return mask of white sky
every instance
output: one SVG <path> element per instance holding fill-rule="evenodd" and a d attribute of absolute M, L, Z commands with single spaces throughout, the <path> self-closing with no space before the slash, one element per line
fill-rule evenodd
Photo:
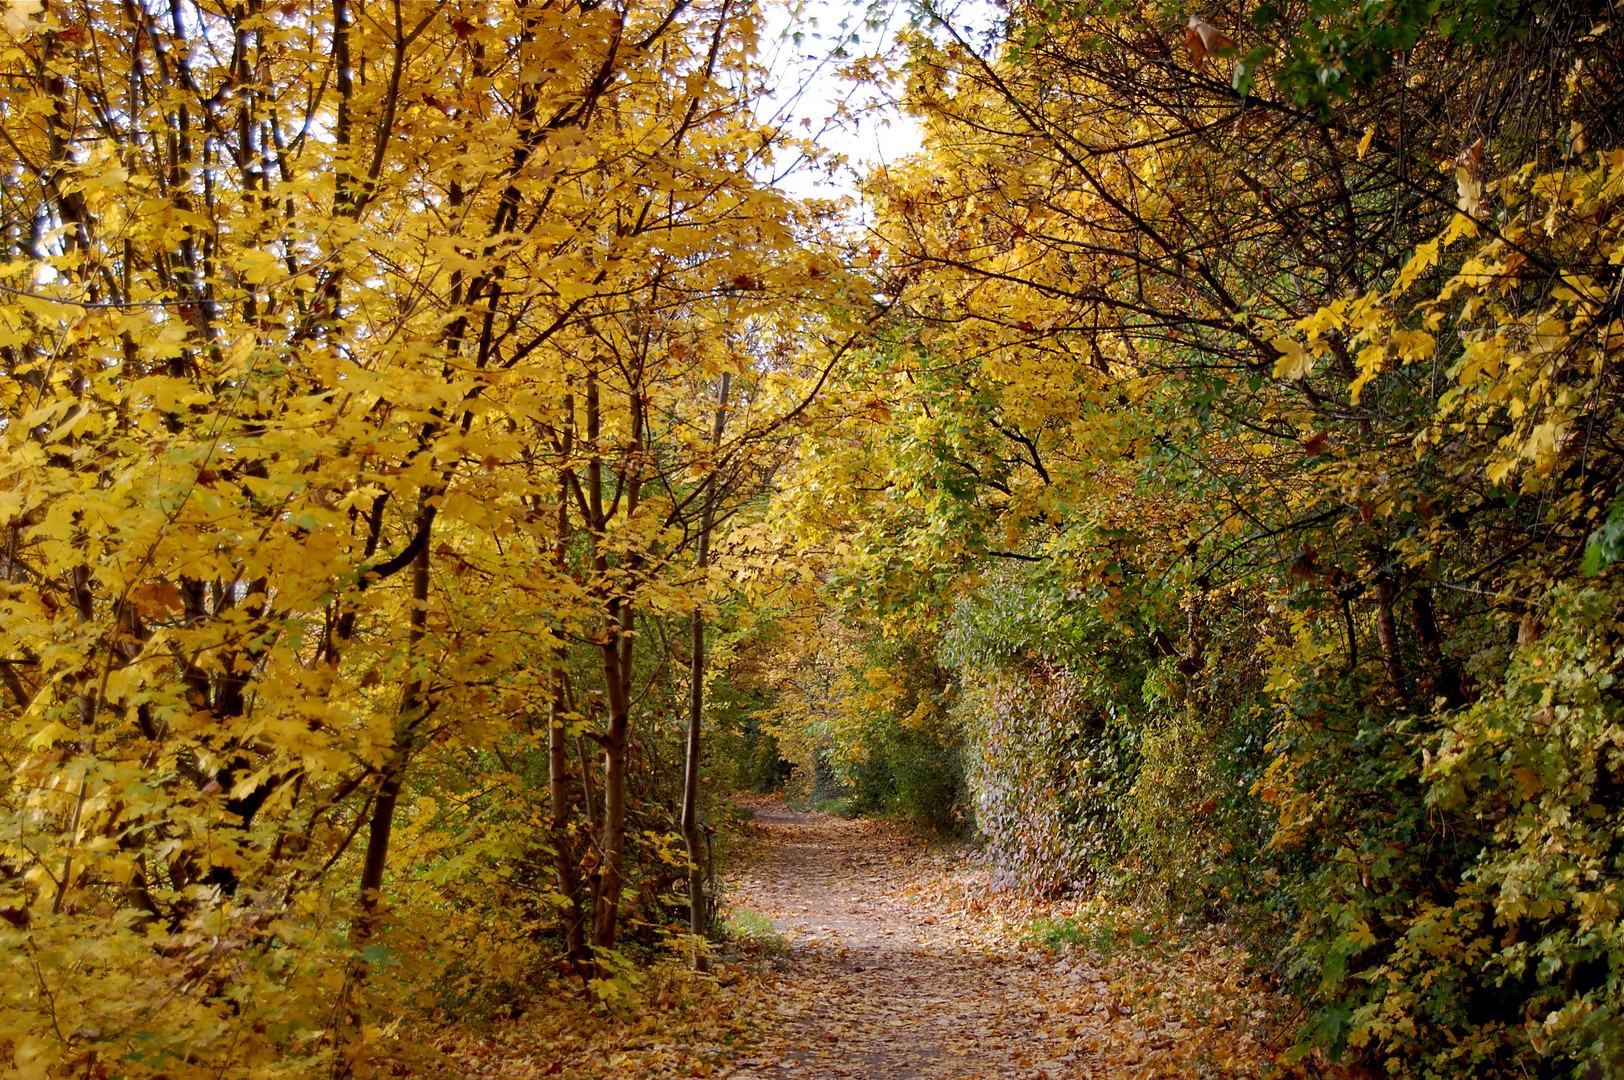
<path fill-rule="evenodd" d="M 900 94 L 902 54 L 896 38 L 909 27 L 915 8 L 909 0 L 763 0 L 764 21 L 760 59 L 772 74 L 773 92 L 763 107 L 847 161 L 832 173 L 823 169 L 795 168 L 779 179 L 779 187 L 797 196 L 833 198 L 855 196 L 858 179 L 871 169 L 916 152 L 922 147 L 920 125 L 895 104 L 895 95 Z M 888 54 L 889 68 L 900 76 L 890 85 L 856 84 L 840 76 L 839 70 L 856 58 Z M 1000 16 L 992 0 L 952 0 L 942 5 L 954 12 L 955 21 L 985 29 Z M 780 160 L 777 169 L 783 174 L 792 163 Z M 798 30 L 803 37 L 798 44 L 790 36 Z M 845 58 L 833 55 L 843 45 Z"/>
<path fill-rule="evenodd" d="M 847 164 L 831 173 L 800 166 L 779 177 L 779 186 L 795 195 L 831 198 L 855 194 L 858 177 L 876 166 L 920 149 L 920 127 L 889 99 L 902 88 L 854 84 L 837 73 L 852 57 L 871 56 L 895 47 L 896 32 L 907 26 L 906 0 L 879 0 L 872 9 L 860 0 L 764 0 L 761 60 L 772 76 L 772 94 L 762 106 L 763 120 L 778 119 L 828 150 L 847 158 Z M 776 167 L 781 174 L 795 163 L 780 160 Z M 846 58 L 833 54 L 844 43 Z M 801 33 L 799 44 L 791 35 Z"/>

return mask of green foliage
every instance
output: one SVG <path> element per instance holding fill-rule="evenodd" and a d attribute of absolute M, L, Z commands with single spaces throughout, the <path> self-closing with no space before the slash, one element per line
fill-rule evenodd
<path fill-rule="evenodd" d="M 809 810 L 834 817 L 851 818 L 858 816 L 849 796 L 822 795 L 811 798 L 806 804 Z"/>
<path fill-rule="evenodd" d="M 1602 569 L 1624 558 L 1624 500 L 1614 504 L 1602 526 L 1589 536 L 1582 569 L 1587 576 L 1594 576 Z"/>
<path fill-rule="evenodd" d="M 1071 917 L 1056 919 L 1039 917 L 1028 924 L 1021 938 L 1026 943 L 1054 951 L 1061 951 L 1081 944 L 1085 939 L 1085 929 Z"/>
<path fill-rule="evenodd" d="M 988 583 L 957 608 L 942 651 L 962 685 L 956 712 L 973 749 L 977 820 L 994 858 L 1021 887 L 1050 893 L 1092 884 L 1210 915 L 1239 913 L 1243 899 L 1273 891 L 1267 874 L 1278 860 L 1265 849 L 1272 822 L 1252 788 L 1267 763 L 1268 720 L 1257 703 L 1264 668 L 1256 656 L 1256 611 L 1251 604 L 1221 595 L 1190 607 L 1184 616 L 1201 659 L 1159 655 L 1157 634 L 1140 634 L 1067 601 L 1045 578 L 1007 573 Z"/>
<path fill-rule="evenodd" d="M 765 794 L 781 790 L 790 774 L 792 766 L 785 758 L 777 738 L 764 727 L 760 715 L 769 705 L 771 694 L 747 677 L 737 678 L 738 673 L 722 671 L 712 680 L 708 689 L 706 715 L 710 730 L 708 741 L 712 764 L 709 779 L 719 792 L 748 791 Z"/>
<path fill-rule="evenodd" d="M 944 659 L 955 666 L 962 694 L 954 711 L 974 751 L 970 773 L 976 797 L 976 819 L 994 858 L 1021 887 L 1054 894 L 1109 870 L 1125 852 L 1123 810 L 1137 773 L 1140 720 L 1125 703 L 1139 698 L 1147 658 L 1143 649 L 1108 633 L 1100 621 L 1066 612 L 1051 587 L 1006 574 L 957 606 L 943 648 Z"/>
<path fill-rule="evenodd" d="M 1453 711 L 1393 722 L 1357 678 L 1304 671 L 1290 698 L 1293 715 L 1276 736 L 1286 766 L 1272 770 L 1271 784 L 1291 773 L 1292 796 L 1270 790 L 1282 809 L 1277 843 L 1297 849 L 1300 870 L 1283 884 L 1296 893 L 1303 914 L 1290 955 L 1296 972 L 1323 1004 L 1306 1035 L 1337 1053 L 1354 1050 L 1419 1064 L 1427 1075 L 1494 1075 L 1539 1063 L 1538 1076 L 1620 1059 L 1621 895 L 1624 889 L 1618 826 L 1620 777 L 1624 775 L 1624 705 L 1617 692 L 1621 589 L 1609 587 L 1554 591 L 1539 641 L 1516 649 L 1475 703 Z"/>
<path fill-rule="evenodd" d="M 861 748 L 861 755 L 845 772 L 850 795 L 845 807 L 851 814 L 894 816 L 940 833 L 953 833 L 964 828 L 963 767 L 960 749 L 955 739 L 937 730 L 881 722 L 871 729 Z"/>
<path fill-rule="evenodd" d="M 1423 882 L 1395 889 L 1387 865 L 1364 905 L 1347 896 L 1336 908 L 1345 928 L 1366 924 L 1370 941 L 1348 940 L 1347 976 L 1364 984 L 1338 996 L 1353 1006 L 1351 1039 L 1393 1054 L 1424 1054 L 1439 1073 L 1519 1058 L 1592 1063 L 1624 1060 L 1624 863 L 1619 822 L 1624 802 L 1624 700 L 1617 691 L 1624 657 L 1620 642 L 1623 589 L 1615 582 L 1604 588 L 1558 588 L 1549 598 L 1543 634 L 1513 654 L 1499 683 L 1473 704 L 1449 716 L 1440 733 L 1425 740 L 1418 776 L 1423 792 L 1412 810 L 1412 832 L 1441 819 L 1453 833 L 1448 870 L 1458 883 L 1445 895 Z M 1391 843 L 1404 835 L 1390 825 L 1384 830 Z"/>
<path fill-rule="evenodd" d="M 1271 615 L 1250 590 L 1225 590 L 1190 597 L 1184 608 L 1186 654 L 1162 657 L 1151 667 L 1145 682 L 1139 768 L 1125 813 L 1132 854 L 1122 867 L 1122 878 L 1143 898 L 1154 899 L 1172 911 L 1243 925 L 1264 942 L 1278 936 L 1283 916 L 1277 884 L 1283 861 L 1268 845 L 1276 822 L 1256 790 L 1272 757 L 1268 744 L 1272 727 L 1263 684 L 1266 667 L 1258 655 L 1259 624 L 1267 625 Z"/>
<path fill-rule="evenodd" d="M 1085 939 L 1086 947 L 1102 957 L 1109 958 L 1125 947 L 1144 949 L 1156 940 L 1156 936 L 1148 928 L 1132 923 L 1121 923 L 1113 921 L 1101 921 Z"/>
<path fill-rule="evenodd" d="M 747 953 L 770 958 L 787 955 L 791 950 L 789 939 L 777 930 L 771 919 L 749 908 L 740 907 L 734 909 L 725 916 L 720 927 L 720 939 L 725 944 L 734 944 Z"/>
<path fill-rule="evenodd" d="M 1323 2 L 1309 5 L 1305 14 L 1298 5 L 1266 0 L 1251 11 L 1251 25 L 1262 33 L 1278 32 L 1278 45 L 1262 47 L 1245 57 L 1244 68 L 1269 70 L 1274 86 L 1286 100 L 1329 114 L 1334 104 L 1377 89 L 1381 81 L 1418 48 L 1424 51 L 1449 46 L 1476 46 L 1490 51 L 1505 41 L 1525 34 L 1534 16 L 1549 5 L 1508 0 L 1365 0 L 1361 2 Z"/>
<path fill-rule="evenodd" d="M 1028 945 L 1057 952 L 1084 948 L 1100 960 L 1108 961 L 1125 949 L 1144 951 L 1157 943 L 1160 935 L 1149 926 L 1104 912 L 1091 917 L 1063 916 L 1059 918 L 1044 916 L 1033 919 L 1022 933 L 1021 940 Z"/>
<path fill-rule="evenodd" d="M 827 618 L 808 634 L 797 634 L 776 646 L 776 660 L 764 682 L 772 691 L 758 723 L 783 746 L 789 746 L 800 773 L 797 796 L 806 800 L 837 799 L 849 813 L 898 817 L 935 832 L 949 833 L 967 829 L 969 819 L 960 734 L 949 718 L 954 686 L 936 658 L 934 635 L 917 631 L 880 632 L 875 624 Z"/>

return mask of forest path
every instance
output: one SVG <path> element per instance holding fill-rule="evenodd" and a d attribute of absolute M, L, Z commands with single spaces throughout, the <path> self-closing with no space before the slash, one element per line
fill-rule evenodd
<path fill-rule="evenodd" d="M 1345 1078 L 1350 1074 L 1316 1059 L 1285 1069 L 1276 1063 L 1301 1015 L 1249 975 L 1245 957 L 1218 928 L 1148 927 L 1136 911 L 1090 900 L 1036 901 L 993 889 L 990 870 L 975 851 L 923 844 L 892 825 L 788 810 L 779 799 L 749 798 L 758 843 L 730 871 L 724 902 L 731 911 L 736 940 L 722 947 L 710 977 L 697 979 L 675 968 L 652 974 L 634 999 L 616 1010 L 554 1003 L 488 1029 L 453 1027 L 436 1040 L 437 1049 L 454 1059 L 458 1080 L 589 1080 L 1129 1080 L 1263 1080 Z"/>
<path fill-rule="evenodd" d="M 794 1076 L 833 1080 L 937 1080 L 1117 1076 L 1115 1065 L 1142 1061 L 1146 1032 L 1137 1029 L 1133 1041 L 1088 1040 L 1086 1030 L 1127 1015 L 1109 990 L 1109 973 L 1082 962 L 1067 965 L 1021 946 L 1011 933 L 988 933 L 977 917 L 988 898 L 958 891 L 962 904 L 942 904 L 919 875 L 930 856 L 883 823 L 791 811 L 774 801 L 752 804 L 764 842 L 733 881 L 733 907 L 769 917 L 788 945 L 792 962 L 777 986 L 778 1015 L 733 1076 L 746 1078 Z"/>

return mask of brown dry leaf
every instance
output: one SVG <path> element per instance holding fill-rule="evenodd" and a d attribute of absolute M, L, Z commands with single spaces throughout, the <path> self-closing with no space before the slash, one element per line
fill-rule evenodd
<path fill-rule="evenodd" d="M 1202 71 L 1206 57 L 1234 47 L 1235 42 L 1211 24 L 1197 16 L 1191 16 L 1188 21 L 1188 29 L 1185 44 L 1190 53 L 1193 65 L 1197 71 Z"/>

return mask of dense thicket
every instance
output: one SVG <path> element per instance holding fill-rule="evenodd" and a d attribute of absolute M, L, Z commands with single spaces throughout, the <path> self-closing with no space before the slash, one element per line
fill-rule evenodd
<path fill-rule="evenodd" d="M 753 120 L 755 13 L 737 3 L 81 2 L 7 4 L 0 36 L 0 523 L 0 1054 L 19 1075 L 213 1076 L 367 1072 L 413 1009 L 480 1010 L 572 972 L 612 998 L 640 950 L 705 915 L 688 865 L 701 844 L 697 781 L 684 770 L 686 719 L 702 705 L 713 565 L 705 540 L 758 488 L 817 374 L 818 328 L 832 334 L 837 265 L 816 250 L 812 217 L 761 183 L 784 137 Z"/>
<path fill-rule="evenodd" d="M 1624 343 L 1624 72 L 1615 4 L 1019 4 L 990 52 L 943 17 L 913 44 L 908 100 L 927 128 L 927 151 L 871 180 L 892 320 L 841 390 L 845 410 L 884 417 L 859 436 L 838 430 L 802 454 L 786 497 L 804 520 L 850 547 L 831 577 L 851 620 L 934 655 L 979 823 L 1012 879 L 1036 889 L 1121 888 L 1247 928 L 1259 957 L 1313 1003 L 1304 1042 L 1407 1076 L 1614 1076 L 1624 1058 L 1624 730 L 1617 679 L 1624 653 L 1619 355 Z"/>

